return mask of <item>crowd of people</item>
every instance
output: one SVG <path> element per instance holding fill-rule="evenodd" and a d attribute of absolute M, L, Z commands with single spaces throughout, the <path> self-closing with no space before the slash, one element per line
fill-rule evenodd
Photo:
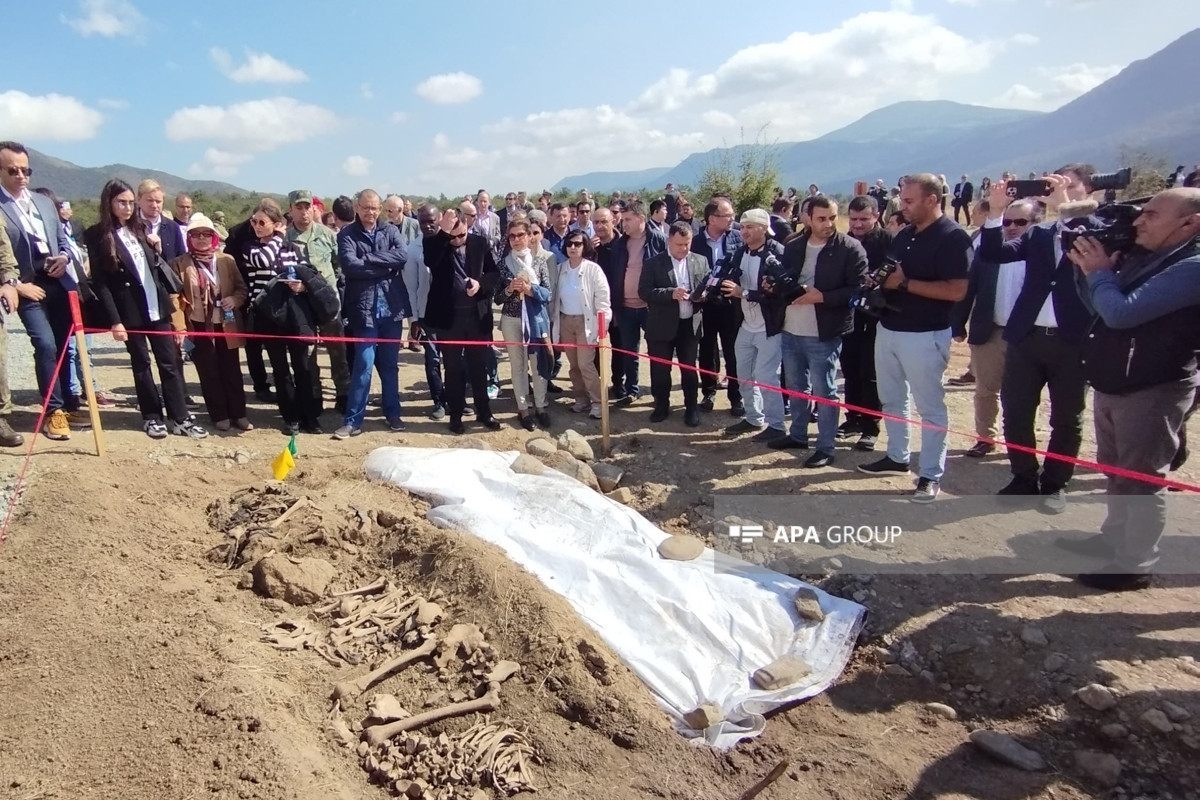
<path fill-rule="evenodd" d="M 671 417 L 672 361 L 680 370 L 684 425 L 694 428 L 721 403 L 733 419 L 722 434 L 778 450 L 810 451 L 801 463 L 810 470 L 835 465 L 835 441 L 854 436 L 857 451 L 874 451 L 884 418 L 886 453 L 856 469 L 874 475 L 915 475 L 914 503 L 937 499 L 947 462 L 945 380 L 952 338 L 970 345 L 977 442 L 966 455 L 985 457 L 1002 441 L 1036 449 L 1035 412 L 1048 391 L 1050 416 L 1049 459 L 1009 448 L 1011 479 L 1000 496 L 1036 496 L 1045 513 L 1062 513 L 1080 446 L 1088 385 L 1092 386 L 1100 462 L 1163 477 L 1181 461 L 1183 425 L 1195 398 L 1200 297 L 1200 190 L 1196 171 L 1150 201 L 1136 220 L 1137 248 L 1115 254 L 1087 235 L 1065 247 L 1063 230 L 1101 228 L 1087 164 L 1071 164 L 1046 175 L 1046 195 L 1014 198 L 1010 176 L 974 187 L 965 174 L 952 190 L 939 174 L 910 174 L 888 189 L 881 179 L 842 208 L 813 184 L 804 196 L 778 189 L 769 208 L 736 209 L 724 194 L 694 202 L 670 184 L 650 202 L 616 193 L 602 206 L 585 190 L 570 204 L 510 191 L 496 208 L 485 190 L 447 210 L 366 189 L 324 207 L 307 189 L 290 192 L 286 209 L 268 197 L 232 227 L 202 213 L 181 193 L 169 219 L 158 183 L 110 180 L 101 193 L 100 222 L 84 231 L 71 224 L 70 205 L 31 190 L 27 150 L 13 141 L 0 144 L 2 301 L 19 314 L 34 347 L 38 386 L 48 401 L 44 435 L 60 440 L 87 423 L 74 355 L 55 369 L 72 327 L 67 291 L 79 291 L 89 327 L 106 329 L 128 349 L 144 430 L 151 438 L 208 436 L 192 412 L 182 364 L 193 362 L 210 422 L 217 431 L 249 431 L 243 361 L 257 400 L 276 404 L 287 434 L 324 434 L 322 381 L 314 337 L 325 337 L 340 441 L 362 434 L 374 372 L 380 376 L 382 416 L 388 431 L 405 431 L 398 370 L 402 341 L 423 355 L 430 417 L 463 434 L 468 417 L 490 430 L 502 427 L 491 406 L 499 395 L 498 356 L 507 354 L 519 426 L 552 428 L 552 394 L 569 394 L 571 412 L 599 419 L 605 401 L 620 407 L 640 402 L 642 347 L 650 358 L 651 424 Z M 1165 518 L 1161 486 L 1110 476 L 1110 515 L 1101 535 L 1062 546 L 1110 558 L 1110 568 L 1080 579 L 1100 588 L 1140 588 L 1155 563 Z M 600 328 L 611 335 L 611 385 L 600 385 Z M 22 443 L 5 418 L 12 402 L 0 391 L 0 446 Z M 924 423 L 917 464 L 911 462 L 910 405 Z M 838 369 L 848 413 L 839 413 Z"/>

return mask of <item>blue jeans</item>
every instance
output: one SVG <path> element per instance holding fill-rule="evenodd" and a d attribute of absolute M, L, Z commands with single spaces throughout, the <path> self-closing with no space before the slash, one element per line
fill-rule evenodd
<path fill-rule="evenodd" d="M 35 370 L 39 393 L 43 399 L 49 394 L 47 414 L 57 410 L 76 411 L 80 406 L 70 393 L 68 362 L 65 356 L 60 370 L 56 374 L 55 369 L 60 354 L 70 340 L 71 319 L 66 297 L 60 293 L 49 291 L 44 301 L 22 301 L 18 308 L 18 315 L 31 341 L 34 352 Z"/>
<path fill-rule="evenodd" d="M 354 336 L 397 340 L 388 342 L 356 342 L 355 347 L 355 357 L 350 379 L 350 389 L 343 423 L 356 428 L 361 427 L 364 418 L 373 371 L 377 368 L 380 375 L 384 418 L 391 420 L 401 415 L 398 373 L 400 341 L 402 337 L 402 322 L 389 319 L 376 319 L 374 327 L 355 331 Z"/>
<path fill-rule="evenodd" d="M 787 389 L 833 402 L 818 404 L 818 430 L 816 450 L 830 455 L 834 453 L 839 414 L 836 374 L 841 344 L 840 336 L 824 342 L 814 336 L 802 336 L 782 332 L 782 360 Z M 790 396 L 789 403 L 791 421 L 789 435 L 795 441 L 807 444 L 811 400 Z"/>
<path fill-rule="evenodd" d="M 633 308 L 623 307 L 618 310 L 617 320 L 622 348 L 632 353 L 640 353 L 641 338 L 645 331 L 649 308 Z M 624 356 L 622 360 L 623 376 L 613 375 L 613 382 L 624 394 L 636 396 L 640 394 L 639 379 L 640 356 Z"/>
<path fill-rule="evenodd" d="M 735 354 L 738 376 L 743 383 L 739 384 L 745 408 L 745 420 L 756 426 L 766 425 L 778 431 L 784 431 L 784 407 L 783 396 L 780 392 L 749 385 L 750 380 L 763 386 L 780 387 L 780 372 L 782 363 L 781 342 L 782 333 L 769 337 L 765 331 L 753 332 L 743 327 L 739 330 L 735 344 Z"/>
<path fill-rule="evenodd" d="M 951 335 L 950 329 L 930 332 L 895 332 L 880 325 L 876 334 L 875 355 L 878 391 L 884 413 L 905 419 L 910 419 L 910 392 L 921 420 L 941 430 L 922 428 L 919 477 L 940 481 L 944 473 L 947 450 L 945 428 L 949 424 L 942 378 L 949 359 Z M 910 423 L 884 419 L 888 440 L 887 457 L 897 462 L 908 463 L 910 455 Z"/>
<path fill-rule="evenodd" d="M 422 329 L 420 340 L 423 348 L 425 375 L 431 399 L 435 408 L 446 405 L 441 368 L 441 362 L 440 353 L 436 343 L 436 336 Z"/>
<path fill-rule="evenodd" d="M 69 388 L 70 394 L 79 397 L 83 397 L 85 393 L 82 383 L 83 373 L 82 361 L 83 357 L 82 353 L 77 349 L 74 336 L 69 339 L 68 361 L 69 369 Z M 101 389 L 94 368 L 92 374 L 93 391 L 99 393 Z M 86 345 L 89 351 L 89 357 L 93 344 L 92 335 L 88 333 L 85 337 Z M 185 340 L 185 344 L 190 344 L 190 340 Z"/>

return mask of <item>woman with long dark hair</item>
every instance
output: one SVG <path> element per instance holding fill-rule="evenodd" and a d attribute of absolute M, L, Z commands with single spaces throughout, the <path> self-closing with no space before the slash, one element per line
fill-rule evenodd
<path fill-rule="evenodd" d="M 118 178 L 105 183 L 100 198 L 100 221 L 85 231 L 84 237 L 92 270 L 91 278 L 101 313 L 112 330 L 114 340 L 125 343 L 130 356 L 139 408 L 143 418 L 143 430 L 153 439 L 165 438 L 169 433 L 199 439 L 208 435 L 187 410 L 185 389 L 176 349 L 183 338 L 184 323 L 177 315 L 176 297 L 181 289 L 178 278 L 148 242 L 144 225 L 136 215 L 136 197 L 132 187 Z M 157 367 L 162 386 L 161 395 L 152 375 L 151 352 Z"/>
<path fill-rule="evenodd" d="M 594 351 L 599 339 L 597 315 L 602 314 L 610 321 L 612 316 L 608 283 L 601 268 L 595 261 L 596 253 L 590 239 L 579 229 L 568 231 L 563 240 L 563 251 L 566 257 L 557 267 L 558 277 L 553 283 L 550 320 L 554 323 L 553 338 L 555 343 L 565 346 L 570 369 L 569 373 L 575 402 L 571 410 L 576 413 L 587 413 L 594 419 L 601 419 L 601 384 L 594 357 Z"/>

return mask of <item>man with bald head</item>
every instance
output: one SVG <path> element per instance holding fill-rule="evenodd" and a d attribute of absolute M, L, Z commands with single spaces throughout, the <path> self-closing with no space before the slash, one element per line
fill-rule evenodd
<path fill-rule="evenodd" d="M 1194 401 L 1198 379 L 1196 352 L 1200 341 L 1200 188 L 1173 188 L 1157 194 L 1144 207 L 1134 224 L 1139 251 L 1127 255 L 1111 254 L 1095 237 L 1080 236 L 1067 255 L 1080 272 L 1080 292 L 1095 316 L 1082 348 L 1084 372 L 1094 391 L 1094 418 L 1098 462 L 1134 472 L 1165 478 L 1177 448 L 1184 418 Z M 1059 541 L 1069 549 L 1110 560 L 1097 572 L 1077 576 L 1082 584 L 1109 592 L 1149 587 L 1150 573 L 1157 562 L 1166 519 L 1166 488 L 1142 480 L 1107 475 L 1107 516 L 1099 534 L 1088 539 Z"/>
<path fill-rule="evenodd" d="M 388 222 L 396 226 L 400 231 L 406 246 L 410 245 L 422 235 L 417 220 L 407 216 L 405 212 L 406 199 L 398 195 L 393 194 L 388 196 L 384 202 L 383 208 Z"/>

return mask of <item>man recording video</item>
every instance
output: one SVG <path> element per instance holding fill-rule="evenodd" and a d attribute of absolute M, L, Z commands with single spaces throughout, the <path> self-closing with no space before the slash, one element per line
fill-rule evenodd
<path fill-rule="evenodd" d="M 1179 432 L 1197 391 L 1197 350 L 1200 346 L 1200 189 L 1175 188 L 1154 195 L 1134 221 L 1138 250 L 1126 256 L 1109 252 L 1093 234 L 1078 236 L 1067 256 L 1081 272 L 1080 292 L 1096 315 L 1083 346 L 1084 373 L 1094 389 L 1094 415 L 1098 463 L 1165 478 L 1179 444 Z M 1141 480 L 1107 475 L 1107 513 L 1100 534 L 1081 540 L 1059 540 L 1063 548 L 1110 560 L 1099 572 L 1077 576 L 1083 585 L 1111 592 L 1147 588 L 1165 525 L 1166 489 Z"/>

